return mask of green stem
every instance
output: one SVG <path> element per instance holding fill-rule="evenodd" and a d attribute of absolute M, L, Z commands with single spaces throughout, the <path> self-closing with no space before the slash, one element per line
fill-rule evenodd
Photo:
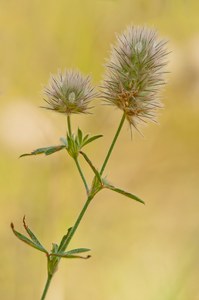
<path fill-rule="evenodd" d="M 70 137 L 72 135 L 71 124 L 70 115 L 67 115 L 67 119 L 68 131 Z"/>
<path fill-rule="evenodd" d="M 73 236 L 77 229 L 88 207 L 90 203 L 93 198 L 93 196 L 89 195 L 91 196 L 88 196 L 87 200 L 84 205 L 74 225 L 70 231 L 69 235 L 67 237 L 66 241 L 63 246 L 62 251 L 66 251 L 65 250 Z M 125 119 L 125 114 L 123 114 L 123 115 L 116 133 L 112 142 L 105 160 L 101 169 L 100 175 L 102 174 L 105 168 L 109 158 L 112 152 L 114 146 L 116 142 L 122 127 Z M 83 175 L 77 159 L 75 159 L 75 161 L 76 163 L 81 176 L 82 176 L 83 182 L 85 179 Z M 86 183 L 85 188 L 87 185 Z M 87 186 L 86 190 L 88 188 Z"/>
<path fill-rule="evenodd" d="M 52 278 L 53 275 L 49 274 L 48 275 L 48 276 L 44 290 L 42 295 L 41 300 L 44 300 L 46 296 L 47 292 L 51 282 Z"/>
<path fill-rule="evenodd" d="M 116 142 L 120 132 L 125 120 L 125 114 L 123 114 L 123 115 L 117 130 L 112 142 L 106 157 L 102 166 L 100 173 L 100 175 L 102 175 L 109 159 L 111 154 Z"/>
<path fill-rule="evenodd" d="M 78 169 L 80 175 L 83 181 L 87 194 L 88 196 L 89 192 L 89 189 L 85 178 L 80 166 L 77 158 L 74 158 L 74 160 Z M 69 136 L 72 136 L 71 123 L 70 115 L 67 115 L 67 120 L 68 130 Z"/>
<path fill-rule="evenodd" d="M 84 205 L 74 225 L 71 229 L 70 232 L 60 250 L 60 251 L 64 252 L 66 249 L 77 229 L 88 207 L 93 197 L 92 196 L 88 196 L 87 200 Z M 41 300 L 44 300 L 45 298 L 49 287 L 54 273 L 57 268 L 58 265 L 60 260 L 58 260 L 56 264 L 55 262 L 54 269 L 53 271 L 52 269 L 52 274 L 48 274 L 48 276 L 44 290 L 42 295 Z"/>
<path fill-rule="evenodd" d="M 75 233 L 85 213 L 93 197 L 92 196 L 88 196 L 87 200 L 84 205 L 74 225 L 71 229 L 69 235 L 68 235 L 66 240 L 61 250 L 64 251 L 65 251 L 67 247 L 70 242 L 70 241 Z"/>
<path fill-rule="evenodd" d="M 74 160 L 78 169 L 80 175 L 84 184 L 87 194 L 88 195 L 89 194 L 89 190 L 86 180 L 82 171 L 79 163 L 77 158 L 74 158 Z"/>

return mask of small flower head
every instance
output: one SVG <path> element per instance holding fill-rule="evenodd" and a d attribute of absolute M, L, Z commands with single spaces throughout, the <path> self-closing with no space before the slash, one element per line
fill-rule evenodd
<path fill-rule="evenodd" d="M 161 104 L 158 98 L 159 88 L 165 83 L 163 79 L 165 71 L 164 67 L 166 63 L 165 58 L 167 51 L 165 47 L 166 42 L 163 40 L 159 40 L 155 31 L 142 27 L 129 26 L 121 35 L 117 36 L 117 43 L 112 47 L 111 56 L 107 63 L 105 77 L 102 87 L 102 95 L 106 102 L 119 108 L 124 111 L 126 118 L 130 124 L 137 128 L 138 121 L 155 120 L 155 115 L 157 108 L 161 106 Z"/>
<path fill-rule="evenodd" d="M 45 100 L 49 106 L 45 108 L 69 115 L 73 113 L 77 114 L 78 113 L 86 113 L 89 108 L 88 106 L 92 98 L 96 96 L 94 89 L 91 84 L 91 78 L 88 76 L 84 76 L 78 71 L 69 70 L 62 73 L 60 72 L 56 75 L 52 75 L 49 82 L 48 86 L 44 88 Z"/>

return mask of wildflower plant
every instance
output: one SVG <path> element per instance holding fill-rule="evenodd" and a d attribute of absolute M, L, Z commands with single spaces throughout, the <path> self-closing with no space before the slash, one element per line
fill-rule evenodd
<path fill-rule="evenodd" d="M 166 42 L 163 40 L 159 40 L 155 31 L 144 27 L 136 27 L 130 26 L 122 34 L 117 36 L 117 42 L 112 48 L 110 57 L 107 61 L 105 74 L 100 93 L 97 93 L 91 83 L 91 77 L 82 75 L 78 70 L 59 71 L 57 75 L 51 76 L 48 86 L 44 90 L 44 99 L 47 104 L 46 108 L 66 115 L 67 123 L 67 132 L 65 137 L 60 139 L 60 144 L 52 146 L 36 149 L 30 153 L 22 154 L 21 157 L 41 154 L 50 155 L 58 151 L 65 150 L 68 154 L 73 159 L 78 170 L 85 188 L 87 199 L 74 224 L 64 235 L 59 244 L 53 243 L 50 251 L 45 248 L 28 226 L 24 216 L 23 224 L 28 236 L 23 235 L 15 230 L 13 223 L 11 223 L 11 227 L 15 235 L 22 241 L 45 254 L 47 258 L 47 279 L 41 299 L 45 299 L 49 286 L 54 275 L 62 258 L 79 258 L 86 259 L 90 257 L 81 254 L 91 250 L 87 248 L 79 248 L 68 250 L 68 246 L 78 227 L 90 203 L 98 192 L 105 188 L 121 194 L 143 204 L 145 202 L 135 195 L 112 185 L 103 175 L 106 166 L 108 162 L 125 120 L 136 129 L 139 122 L 145 122 L 148 120 L 155 120 L 156 112 L 160 106 L 159 95 L 159 89 L 164 83 L 164 77 L 167 51 L 165 47 Z M 90 136 L 84 133 L 78 128 L 77 132 L 73 132 L 71 122 L 72 114 L 88 113 L 91 107 L 90 102 L 95 98 L 100 96 L 106 103 L 116 107 L 123 111 L 122 117 L 104 161 L 100 169 L 96 168 L 93 163 L 84 151 L 84 147 L 88 144 L 102 137 L 102 135 Z M 84 159 L 93 172 L 93 179 L 90 185 L 89 185 L 79 162 L 80 155 Z"/>

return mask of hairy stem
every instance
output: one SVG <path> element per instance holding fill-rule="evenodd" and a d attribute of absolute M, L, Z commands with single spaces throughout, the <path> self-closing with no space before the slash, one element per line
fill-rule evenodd
<path fill-rule="evenodd" d="M 124 123 L 125 119 L 125 114 L 123 114 L 123 115 L 117 130 L 112 142 L 106 157 L 102 166 L 100 173 L 100 175 L 102 175 L 107 164 L 113 149 L 118 138 L 120 132 Z"/>

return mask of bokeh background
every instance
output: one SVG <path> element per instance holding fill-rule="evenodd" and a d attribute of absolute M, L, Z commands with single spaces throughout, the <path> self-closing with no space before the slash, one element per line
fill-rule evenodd
<path fill-rule="evenodd" d="M 77 233 L 71 243 L 70 247 L 87 247 L 92 249 L 92 258 L 88 260 L 63 260 L 49 290 L 47 299 L 52 300 L 78 299 L 113 300 L 129 299 L 146 300 L 199 300 L 198 280 L 199 276 L 199 61 L 199 2 L 190 0 L 108 0 L 92 0 L 74 1 L 62 0 L 50 1 L 0 0 L 0 146 L 1 150 L 0 161 L 1 170 L 0 183 L 1 214 L 0 219 L 1 252 L 0 267 L 0 298 L 5 300 L 26 299 L 32 300 L 39 299 L 46 279 L 46 260 L 43 254 L 27 246 L 16 239 L 8 226 L 12 220 L 17 229 L 23 232 L 22 219 L 25 213 L 29 225 L 49 250 L 52 242 L 58 242 L 66 231 L 73 223 L 85 200 L 85 195 L 81 181 L 71 160 L 64 151 L 48 157 L 36 157 L 17 159 L 21 153 L 29 152 L 39 147 L 58 144 L 60 137 L 65 135 L 66 125 L 66 117 L 38 108 L 43 104 L 41 88 L 48 82 L 50 73 L 56 73 L 58 69 L 79 68 L 82 72 L 92 74 L 95 84 L 100 84 L 104 70 L 104 62 L 115 39 L 115 32 L 121 32 L 129 24 L 154 26 L 161 36 L 169 40 L 168 49 L 173 52 L 169 55 L 169 67 L 168 84 L 162 94 L 166 108 L 160 113 L 158 126 L 152 124 L 142 129 L 144 138 L 134 131 L 132 140 L 127 123 L 124 127 L 106 171 L 107 176 L 112 183 L 136 194 L 146 201 L 145 206 L 110 191 L 102 191 L 91 205 Z M 103 139 L 97 141 L 87 147 L 87 152 L 97 167 L 101 164 L 121 116 L 121 112 L 101 105 L 100 101 L 96 100 L 92 116 L 74 116 L 73 121 L 74 130 L 79 125 L 84 132 L 104 135 Z M 90 181 L 93 176 L 82 161 L 87 176 Z"/>

